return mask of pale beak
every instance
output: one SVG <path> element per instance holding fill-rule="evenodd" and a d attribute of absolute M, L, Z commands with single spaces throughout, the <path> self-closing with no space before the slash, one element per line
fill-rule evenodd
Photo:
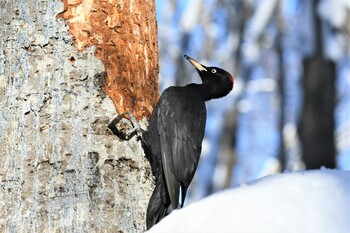
<path fill-rule="evenodd" d="M 197 61 L 186 55 L 183 56 L 199 71 L 207 71 L 207 69 L 201 64 Z"/>

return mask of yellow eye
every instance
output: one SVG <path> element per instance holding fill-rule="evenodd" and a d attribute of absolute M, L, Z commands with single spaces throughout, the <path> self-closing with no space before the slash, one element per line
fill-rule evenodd
<path fill-rule="evenodd" d="M 212 73 L 216 73 L 217 72 L 216 69 L 212 69 L 211 71 Z"/>

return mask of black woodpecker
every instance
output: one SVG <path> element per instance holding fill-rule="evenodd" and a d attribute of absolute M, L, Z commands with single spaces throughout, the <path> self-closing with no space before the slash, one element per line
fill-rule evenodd
<path fill-rule="evenodd" d="M 173 86 L 166 89 L 162 94 L 152 114 L 147 132 L 144 132 L 143 137 L 145 152 L 152 166 L 152 170 L 156 178 L 156 184 L 147 209 L 147 229 L 149 229 L 163 218 L 166 214 L 168 208 L 171 204 L 173 209 L 177 209 L 179 205 L 183 206 L 187 190 L 192 180 L 196 170 L 201 152 L 206 120 L 206 109 L 205 102 L 209 100 L 224 97 L 232 90 L 234 82 L 232 75 L 223 69 L 215 67 L 207 67 L 186 55 L 184 57 L 196 68 L 202 81 L 201 85 L 192 83 L 182 87 Z"/>

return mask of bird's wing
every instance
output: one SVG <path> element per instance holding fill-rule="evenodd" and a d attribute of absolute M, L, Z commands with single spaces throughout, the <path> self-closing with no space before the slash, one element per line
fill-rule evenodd
<path fill-rule="evenodd" d="M 194 175 L 198 163 L 201 150 L 201 145 L 204 134 L 206 115 L 204 103 L 198 104 L 201 106 L 198 106 L 191 104 L 191 100 L 186 99 L 184 96 L 177 96 L 177 98 L 172 98 L 171 91 L 163 93 L 163 98 L 161 98 L 158 110 L 158 127 L 160 139 L 162 163 L 167 188 L 173 208 L 177 208 L 179 201 L 179 192 L 180 186 L 183 187 L 182 192 L 182 199 L 184 199 L 187 187 L 188 187 Z"/>

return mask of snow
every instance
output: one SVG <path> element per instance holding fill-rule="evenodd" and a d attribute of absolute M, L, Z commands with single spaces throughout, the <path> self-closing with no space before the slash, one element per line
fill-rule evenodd
<path fill-rule="evenodd" d="M 149 233 L 164 232 L 180 232 L 184 233 L 207 232 L 272 233 L 315 233 L 341 233 L 350 232 L 350 171 L 345 171 L 321 169 L 309 171 L 295 172 L 273 175 L 242 185 L 236 188 L 218 193 L 182 209 L 174 211 L 151 229 Z"/>

